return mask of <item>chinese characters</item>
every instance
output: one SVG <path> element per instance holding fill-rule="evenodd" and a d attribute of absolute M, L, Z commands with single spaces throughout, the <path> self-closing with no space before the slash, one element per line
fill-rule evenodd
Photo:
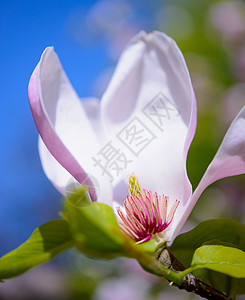
<path fill-rule="evenodd" d="M 101 174 L 108 176 L 111 183 L 118 177 L 122 171 L 127 169 L 129 165 L 133 162 L 133 157 L 138 158 L 141 152 L 156 139 L 159 134 L 163 133 L 164 129 L 167 125 L 168 120 L 180 117 L 180 112 L 162 92 L 160 92 L 141 110 L 139 114 L 131 119 L 120 131 L 115 137 L 114 141 L 111 140 L 97 153 L 96 157 L 92 157 L 95 167 L 101 168 Z M 150 123 L 147 127 L 147 123 L 152 122 L 156 129 L 153 133 L 149 128 L 153 128 Z"/>

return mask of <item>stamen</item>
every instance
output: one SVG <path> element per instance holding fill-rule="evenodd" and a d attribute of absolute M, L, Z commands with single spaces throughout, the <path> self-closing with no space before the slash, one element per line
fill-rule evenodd
<path fill-rule="evenodd" d="M 138 243 L 142 243 L 148 241 L 153 235 L 157 240 L 164 235 L 163 231 L 170 225 L 173 219 L 178 206 L 180 202 L 176 200 L 170 210 L 169 214 L 167 216 L 167 212 L 169 197 L 163 195 L 161 196 L 148 190 L 141 189 L 138 179 L 133 174 L 129 180 L 129 195 L 123 202 L 125 212 L 123 212 L 121 208 L 117 208 L 117 216 L 118 223 L 123 232 Z"/>

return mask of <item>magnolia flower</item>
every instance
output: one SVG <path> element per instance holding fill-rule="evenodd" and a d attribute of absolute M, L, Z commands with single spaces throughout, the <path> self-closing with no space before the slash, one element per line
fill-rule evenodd
<path fill-rule="evenodd" d="M 61 193 L 65 194 L 67 186 L 72 179 L 89 186 L 92 199 L 105 203 L 114 207 L 120 226 L 126 233 L 137 241 L 145 241 L 155 234 L 161 234 L 166 241 L 171 241 L 179 232 L 203 191 L 212 183 L 222 178 L 245 173 L 245 106 L 240 112 L 231 125 L 219 149 L 193 194 L 186 170 L 186 157 L 196 129 L 196 102 L 189 74 L 182 54 L 173 40 L 161 32 L 146 33 L 142 31 L 131 41 L 122 54 L 110 83 L 101 100 L 91 98 L 80 101 L 65 74 L 53 48 L 46 48 L 30 80 L 28 94 L 33 117 L 40 135 L 39 150 L 43 168 L 47 176 Z M 127 185 L 129 177 L 132 173 L 136 174 L 143 189 L 138 193 L 128 196 Z"/>

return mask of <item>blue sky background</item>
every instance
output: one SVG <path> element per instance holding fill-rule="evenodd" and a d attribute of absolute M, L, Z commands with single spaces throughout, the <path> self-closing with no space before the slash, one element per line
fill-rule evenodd
<path fill-rule="evenodd" d="M 108 53 L 108 45 L 110 37 L 102 31 L 93 34 L 86 25 L 86 16 L 98 1 L 78 1 L 72 0 L 68 1 L 54 0 L 31 1 L 25 0 L 13 1 L 0 0 L 0 99 L 1 103 L 0 134 L 1 145 L 0 150 L 0 189 L 1 193 L 0 204 L 0 255 L 15 247 L 29 236 L 32 230 L 46 221 L 56 217 L 61 205 L 60 196 L 49 182 L 43 172 L 40 164 L 37 143 L 38 134 L 33 121 L 29 106 L 27 95 L 28 82 L 31 74 L 39 60 L 42 52 L 48 46 L 54 46 L 73 85 L 80 97 L 92 96 L 94 91 L 94 82 L 101 72 L 115 63 Z M 146 30 L 151 28 L 150 20 L 151 8 L 142 2 L 135 1 L 134 4 L 137 8 L 137 13 L 132 10 L 126 10 L 124 15 L 137 32 L 138 27 Z M 112 32 L 111 36 L 117 34 Z"/>

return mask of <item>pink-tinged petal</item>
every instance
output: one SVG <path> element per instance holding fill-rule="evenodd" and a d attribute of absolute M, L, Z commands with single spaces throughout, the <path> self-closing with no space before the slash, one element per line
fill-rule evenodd
<path fill-rule="evenodd" d="M 45 173 L 48 178 L 53 184 L 58 191 L 63 195 L 65 196 L 70 183 L 75 182 L 75 180 L 73 176 L 60 164 L 58 162 L 51 154 L 48 150 L 40 137 L 39 138 L 39 142 L 38 144 L 40 157 L 43 169 Z"/>
<path fill-rule="evenodd" d="M 214 158 L 208 167 L 193 195 L 191 200 L 189 204 L 186 208 L 178 225 L 175 229 L 173 233 L 174 236 L 178 234 L 192 210 L 197 201 L 202 193 L 209 185 L 218 180 L 227 177 L 243 174 L 245 173 L 245 105 L 243 108 L 234 120 L 230 126 L 216 154 Z"/>
<path fill-rule="evenodd" d="M 101 115 L 103 127 L 108 140 L 112 140 L 129 161 L 123 171 L 123 177 L 127 183 L 128 177 L 134 172 L 143 187 L 148 190 L 169 196 L 169 208 L 177 200 L 181 201 L 172 223 L 173 228 L 177 223 L 182 210 L 188 205 L 192 192 L 192 188 L 186 173 L 186 158 L 189 147 L 194 135 L 196 126 L 196 102 L 189 74 L 183 56 L 175 42 L 163 33 L 155 32 L 147 34 L 141 31 L 130 43 L 122 55 L 109 86 L 102 99 L 101 108 Z M 136 133 L 132 139 L 132 131 L 142 131 L 135 140 Z M 127 192 L 125 183 L 125 194 Z"/>
<path fill-rule="evenodd" d="M 52 48 L 47 48 L 44 52 L 39 63 L 33 73 L 31 77 L 28 89 L 28 94 L 33 117 L 37 128 L 44 143 L 48 150 L 61 166 L 79 182 L 93 186 L 94 182 L 91 179 L 92 170 L 94 170 L 92 156 L 99 147 L 99 142 L 83 107 L 80 101 L 72 87 L 63 70 L 58 58 Z M 104 189 L 100 189 L 100 195 L 107 199 L 105 200 L 111 203 L 111 189 L 108 182 Z M 98 173 L 96 180 L 99 186 L 104 186 L 104 179 Z M 93 200 L 97 196 L 93 193 Z M 55 165 L 51 163 L 50 168 Z M 95 192 L 92 188 L 91 193 Z M 56 186 L 60 185 L 57 182 Z"/>

